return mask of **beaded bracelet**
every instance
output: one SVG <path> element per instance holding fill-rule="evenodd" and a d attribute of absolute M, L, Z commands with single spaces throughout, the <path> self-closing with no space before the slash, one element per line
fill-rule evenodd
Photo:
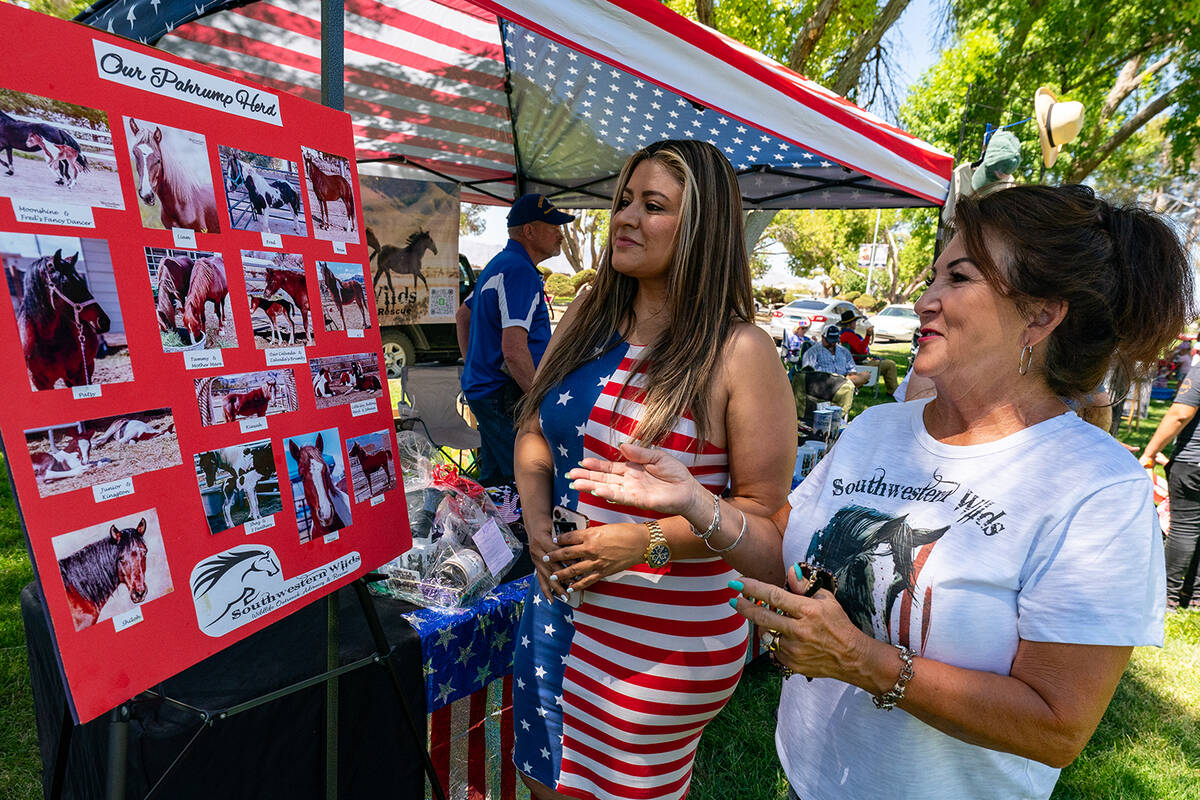
<path fill-rule="evenodd" d="M 705 539 L 706 546 L 714 553 L 725 553 L 730 551 L 736 547 L 742 539 L 747 529 L 747 519 L 745 514 L 735 506 L 734 508 L 738 511 L 741 516 L 741 525 L 739 533 L 731 545 L 723 548 L 715 548 Z"/>

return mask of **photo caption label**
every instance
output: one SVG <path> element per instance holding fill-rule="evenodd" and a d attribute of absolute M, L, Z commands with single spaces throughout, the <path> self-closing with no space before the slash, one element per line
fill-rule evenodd
<path fill-rule="evenodd" d="M 353 417 L 357 417 L 374 413 L 378 411 L 378 400 L 374 398 L 355 402 L 350 405 L 351 412 Z"/>
<path fill-rule="evenodd" d="M 358 328 L 354 329 L 348 329 L 346 332 L 348 338 L 364 338 L 364 329 Z"/>
<path fill-rule="evenodd" d="M 92 486 L 95 502 L 102 502 L 133 494 L 134 492 L 132 477 L 126 477 L 121 479 L 102 484 Z"/>
<path fill-rule="evenodd" d="M 220 349 L 210 350 L 184 351 L 185 368 L 189 370 L 223 367 L 223 354 Z"/>
<path fill-rule="evenodd" d="M 174 243 L 175 247 L 195 249 L 197 247 L 195 230 L 186 228 L 172 228 Z"/>
<path fill-rule="evenodd" d="M 72 392 L 73 398 L 77 400 L 82 399 L 100 398 L 102 394 L 102 385 L 79 386 L 72 387 Z"/>
<path fill-rule="evenodd" d="M 49 205 L 42 201 L 17 199 L 13 198 L 12 203 L 17 222 L 36 224 L 60 225 L 92 228 L 96 228 L 92 207 L 71 205 Z"/>
<path fill-rule="evenodd" d="M 262 243 L 265 248 L 281 249 L 283 246 L 281 234 L 277 233 L 263 231 L 262 234 Z"/>
<path fill-rule="evenodd" d="M 292 346 L 294 347 L 276 348 L 269 349 L 265 351 L 267 365 L 273 366 L 306 363 L 304 346 Z"/>
<path fill-rule="evenodd" d="M 247 433 L 267 430 L 268 426 L 268 421 L 267 417 L 250 417 L 239 420 L 239 426 L 242 433 Z"/>
<path fill-rule="evenodd" d="M 345 242 L 337 241 L 332 242 L 333 250 L 335 254 L 343 254 L 343 255 L 347 253 L 347 247 Z"/>
<path fill-rule="evenodd" d="M 247 535 L 260 532 L 271 528 L 275 526 L 275 514 L 256 519 L 252 519 L 246 522 L 244 528 Z"/>
<path fill-rule="evenodd" d="M 112 619 L 115 630 L 119 632 L 132 626 L 140 622 L 144 619 L 140 605 L 135 607 L 133 610 L 121 615 L 115 616 Z"/>

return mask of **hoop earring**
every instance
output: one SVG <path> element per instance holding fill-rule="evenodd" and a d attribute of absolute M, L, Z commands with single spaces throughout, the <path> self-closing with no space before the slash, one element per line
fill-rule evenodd
<path fill-rule="evenodd" d="M 1023 376 L 1026 375 L 1032 363 L 1033 347 L 1027 343 L 1022 350 L 1018 360 L 1018 374 Z"/>

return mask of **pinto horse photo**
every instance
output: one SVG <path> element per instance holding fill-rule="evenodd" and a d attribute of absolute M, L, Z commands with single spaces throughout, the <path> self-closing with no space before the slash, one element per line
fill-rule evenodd
<path fill-rule="evenodd" d="M 220 227 L 205 137 L 200 134 L 126 117 L 127 138 L 143 225 L 163 229 L 185 228 L 200 232 L 219 233 Z"/>
<path fill-rule="evenodd" d="M 264 417 L 298 410 L 298 404 L 294 373 L 292 369 L 275 369 L 263 371 L 197 379 L 195 385 L 198 406 L 202 425 L 206 426 L 226 423 L 253 417 Z"/>
<path fill-rule="evenodd" d="M 307 181 L 307 198 L 313 221 L 313 234 L 315 238 L 333 241 L 358 242 L 355 200 L 352 182 L 355 174 L 348 159 L 310 148 L 301 147 Z"/>
<path fill-rule="evenodd" d="M 362 502 L 397 487 L 396 482 L 390 435 L 385 429 L 375 432 L 347 439 L 346 443 L 348 451 L 351 478 L 355 503 Z"/>
<path fill-rule="evenodd" d="M 171 591 L 172 587 L 155 508 L 143 511 L 59 536 L 52 540 L 75 630 L 80 631 L 100 621 L 126 613 Z"/>
<path fill-rule="evenodd" d="M 272 222 L 275 222 L 274 232 L 303 236 L 307 234 L 297 163 L 286 160 L 238 150 L 222 145 L 217 148 L 225 182 L 227 203 L 232 226 L 236 229 L 272 232 Z"/>
<path fill-rule="evenodd" d="M 370 317 L 366 307 L 365 278 L 361 264 L 318 261 L 317 266 L 320 279 L 319 283 L 326 331 L 370 328 Z"/>
<path fill-rule="evenodd" d="M 269 439 L 197 453 L 194 458 L 198 483 L 210 531 L 215 534 L 255 519 L 261 519 L 283 510 L 272 445 Z"/>
<path fill-rule="evenodd" d="M 221 253 L 145 247 L 147 267 L 155 297 L 155 311 L 164 352 L 175 352 L 183 350 L 237 347 L 237 339 L 223 258 Z"/>
<path fill-rule="evenodd" d="M 346 492 L 347 477 L 337 428 L 285 439 L 287 461 L 301 544 L 320 538 L 351 524 L 350 498 Z"/>
<path fill-rule="evenodd" d="M 313 381 L 316 407 L 322 409 L 364 400 L 383 398 L 383 382 L 380 375 L 377 355 L 373 353 L 358 353 L 309 359 L 310 377 Z"/>
<path fill-rule="evenodd" d="M 133 379 L 108 245 L 100 240 L 83 240 L 66 237 L 41 237 L 25 234 L 0 233 L 0 251 L 11 292 L 15 316 L 31 387 L 36 390 L 125 382 Z M 83 261 L 83 252 L 87 252 L 89 260 Z"/>
<path fill-rule="evenodd" d="M 94 109 L 34 95 L 6 91 L 0 102 L 0 195 L 54 204 L 123 209 L 122 189 L 117 171 L 112 134 L 105 113 Z"/>

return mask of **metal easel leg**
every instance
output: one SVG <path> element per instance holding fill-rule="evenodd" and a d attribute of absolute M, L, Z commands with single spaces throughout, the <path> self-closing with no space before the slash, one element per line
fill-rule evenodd
<path fill-rule="evenodd" d="M 126 792 L 130 706 L 128 701 L 110 711 L 108 734 L 108 762 L 106 788 L 106 800 L 124 800 Z"/>

